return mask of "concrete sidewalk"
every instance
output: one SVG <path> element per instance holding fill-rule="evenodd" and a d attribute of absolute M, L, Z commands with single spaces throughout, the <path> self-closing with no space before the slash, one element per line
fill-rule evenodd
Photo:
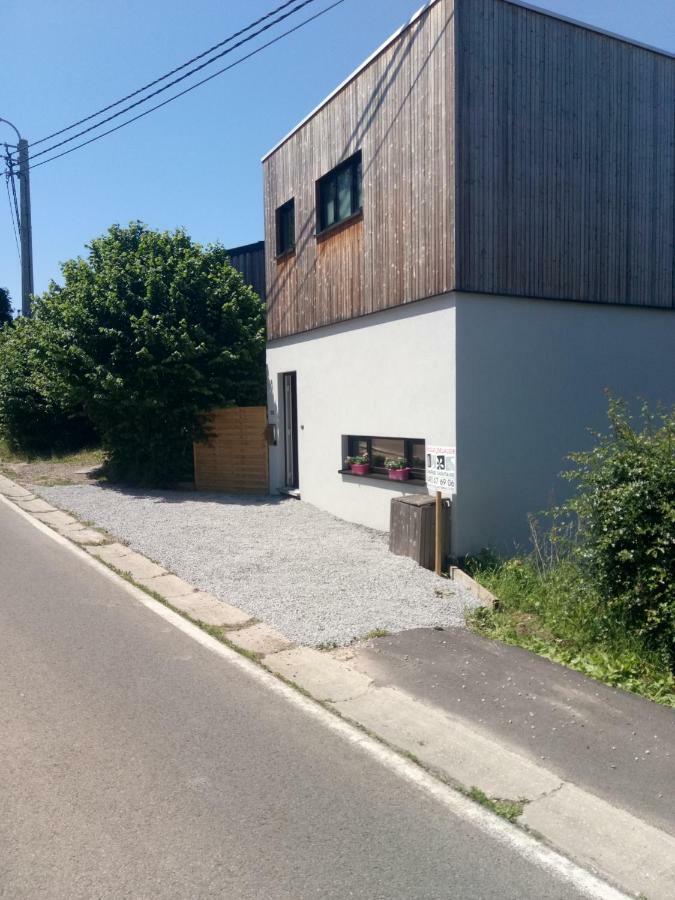
<path fill-rule="evenodd" d="M 375 686 L 392 686 L 467 722 L 470 726 L 567 781 L 593 792 L 654 826 L 675 834 L 675 712 L 636 695 L 605 686 L 579 673 L 520 648 L 484 638 L 461 629 L 438 630 L 420 629 L 361 643 L 335 652 L 358 671 L 371 677 Z"/>
<path fill-rule="evenodd" d="M 572 858 L 607 877 L 631 893 L 654 900 L 671 900 L 675 895 L 675 717 L 672 710 L 602 684 L 521 649 L 485 639 L 459 629 L 441 630 L 421 629 L 365 642 L 332 652 L 333 660 L 349 668 L 352 678 L 367 679 L 368 686 L 346 700 L 338 699 L 329 705 L 464 790 L 476 788 L 492 799 L 506 799 L 523 803 L 517 821 Z"/>

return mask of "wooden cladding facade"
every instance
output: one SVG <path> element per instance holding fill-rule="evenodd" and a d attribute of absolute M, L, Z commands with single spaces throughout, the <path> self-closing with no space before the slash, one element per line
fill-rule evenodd
<path fill-rule="evenodd" d="M 542 298 L 675 308 L 675 58 L 504 0 L 436 0 L 264 160 L 266 246 L 276 247 L 275 210 L 295 197 L 296 251 L 280 260 L 267 253 L 268 337 L 272 340 L 454 290 Z M 363 215 L 324 236 L 316 235 L 316 180 L 360 149 L 363 161 Z"/>
<path fill-rule="evenodd" d="M 267 417 L 266 406 L 256 407 L 235 407 L 216 410 L 211 414 L 209 422 L 210 437 L 208 441 L 194 444 L 194 473 L 196 489 L 231 493 L 266 494 L 268 490 L 268 447 L 266 435 Z"/>
<path fill-rule="evenodd" d="M 675 58 L 502 0 L 456 0 L 457 205 L 457 282 L 462 290 L 568 300 L 670 307 L 675 307 Z"/>
<path fill-rule="evenodd" d="M 454 289 L 453 222 L 452 122 L 453 6 L 444 0 L 431 7 L 264 161 L 265 209 L 267 260 L 268 338 L 276 339 Z M 316 236 L 316 180 L 361 149 L 363 161 L 363 214 L 324 235 Z M 275 210 L 294 196 L 296 252 L 277 261 L 272 248 L 276 247 Z"/>

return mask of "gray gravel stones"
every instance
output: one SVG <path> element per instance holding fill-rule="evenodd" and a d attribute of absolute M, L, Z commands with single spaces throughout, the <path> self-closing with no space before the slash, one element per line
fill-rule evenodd
<path fill-rule="evenodd" d="M 61 508 L 90 521 L 194 585 L 272 625 L 291 640 L 308 645 L 345 644 L 378 628 L 394 632 L 421 627 L 463 625 L 465 608 L 477 605 L 471 594 L 387 550 L 387 535 L 345 522 L 298 500 L 272 497 L 252 498 L 193 492 L 142 492 L 91 485 L 37 487 L 35 492 Z"/>

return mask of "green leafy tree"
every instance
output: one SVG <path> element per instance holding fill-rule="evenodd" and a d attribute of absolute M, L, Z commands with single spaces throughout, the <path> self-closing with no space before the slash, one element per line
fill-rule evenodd
<path fill-rule="evenodd" d="M 610 429 L 607 435 L 599 436 L 596 446 L 590 451 L 572 455 L 576 468 L 566 476 L 577 483 L 577 492 L 567 507 L 579 516 L 578 560 L 589 574 L 603 601 L 604 616 L 643 637 L 647 646 L 659 650 L 675 667 L 675 410 L 654 414 L 644 405 L 639 428 L 634 425 L 623 402 L 612 399 L 609 406 Z"/>
<path fill-rule="evenodd" d="M 11 323 L 13 319 L 11 300 L 9 292 L 6 288 L 0 287 L 0 328 L 5 324 Z"/>
<path fill-rule="evenodd" d="M 0 331 L 0 432 L 12 450 L 29 455 L 44 455 L 78 449 L 97 440 L 95 432 L 68 380 L 55 353 L 66 339 L 60 329 L 39 319 L 19 317 Z"/>
<path fill-rule="evenodd" d="M 63 264 L 64 286 L 52 285 L 34 305 L 34 318 L 57 334 L 51 358 L 67 384 L 72 402 L 82 407 L 100 435 L 112 475 L 141 483 L 166 484 L 182 479 L 189 471 L 192 441 L 204 436 L 203 414 L 214 407 L 229 405 L 257 405 L 265 402 L 265 349 L 264 308 L 259 298 L 230 264 L 225 250 L 219 245 L 203 247 L 193 242 L 183 230 L 158 233 L 137 222 L 125 228 L 114 226 L 90 244 L 88 258 L 79 258 Z"/>

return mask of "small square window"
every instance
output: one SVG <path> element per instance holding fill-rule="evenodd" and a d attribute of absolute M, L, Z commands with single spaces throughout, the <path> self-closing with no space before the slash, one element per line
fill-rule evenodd
<path fill-rule="evenodd" d="M 295 220 L 294 197 L 276 210 L 276 250 L 277 256 L 282 256 L 294 250 L 295 246 Z"/>
<path fill-rule="evenodd" d="M 362 211 L 362 160 L 360 151 L 322 177 L 317 183 L 317 234 L 352 217 Z"/>

